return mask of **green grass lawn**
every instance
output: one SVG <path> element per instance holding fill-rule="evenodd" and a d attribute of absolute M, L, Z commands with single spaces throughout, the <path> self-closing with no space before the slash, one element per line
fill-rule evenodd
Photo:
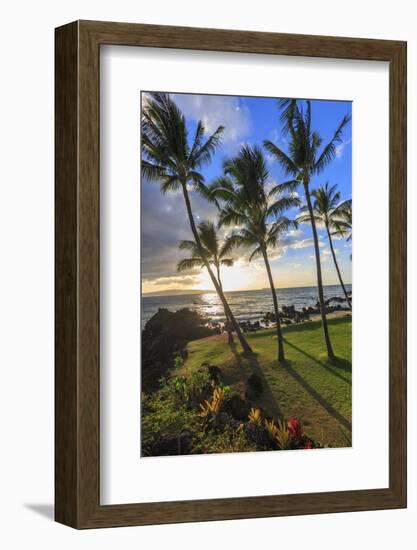
<path fill-rule="evenodd" d="M 253 404 L 264 408 L 267 414 L 275 418 L 282 416 L 287 420 L 291 415 L 299 418 L 307 435 L 325 444 L 332 446 L 351 446 L 351 316 L 329 320 L 329 328 L 333 347 L 337 358 L 333 363 L 328 360 L 325 350 L 323 334 L 320 322 L 311 322 L 283 328 L 286 358 L 286 366 L 280 366 L 277 361 L 277 340 L 273 328 L 246 335 L 254 353 L 248 356 L 242 354 L 239 345 L 229 346 L 226 335 L 215 336 L 188 343 L 188 359 L 177 374 L 187 375 L 200 368 L 204 361 L 222 368 L 222 382 L 243 395 L 245 391 L 245 383 L 249 375 L 254 372 L 260 376 L 263 382 L 264 391 L 259 401 Z"/>

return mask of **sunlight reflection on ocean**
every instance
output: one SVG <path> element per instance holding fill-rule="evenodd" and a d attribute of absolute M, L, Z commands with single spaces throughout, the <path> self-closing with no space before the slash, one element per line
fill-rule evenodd
<path fill-rule="evenodd" d="M 159 308 L 165 308 L 174 311 L 184 308 L 194 309 L 210 321 L 225 321 L 224 314 L 221 302 L 217 293 L 208 293 L 168 296 L 141 296 L 141 323 L 143 328 L 147 320 L 155 314 Z M 225 292 L 228 302 L 237 319 L 241 321 L 248 320 L 255 321 L 261 319 L 266 312 L 270 312 L 273 310 L 271 292 L 268 288 L 259 290 Z M 277 289 L 279 307 L 293 305 L 299 310 L 303 307 L 315 306 L 318 300 L 317 287 L 296 288 Z M 343 292 L 340 285 L 330 285 L 324 287 L 325 298 L 338 297 L 343 297 Z M 346 285 L 347 291 L 351 291 L 351 285 Z"/>

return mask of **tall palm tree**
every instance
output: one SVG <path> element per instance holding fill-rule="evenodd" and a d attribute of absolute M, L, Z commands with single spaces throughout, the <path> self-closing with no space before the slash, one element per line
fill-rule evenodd
<path fill-rule="evenodd" d="M 277 295 L 269 260 L 268 250 L 277 246 L 279 236 L 291 228 L 296 227 L 297 223 L 281 216 L 286 209 L 299 206 L 300 202 L 298 198 L 291 196 L 276 196 L 277 192 L 270 193 L 267 189 L 269 175 L 265 160 L 261 150 L 256 147 L 243 146 L 236 157 L 224 163 L 224 177 L 218 179 L 211 187 L 214 197 L 223 204 L 220 210 L 219 219 L 219 225 L 234 226 L 240 226 L 239 230 L 233 232 L 228 238 L 225 245 L 226 252 L 230 249 L 240 246 L 251 248 L 250 261 L 257 257 L 263 258 L 271 290 L 275 315 L 278 344 L 278 362 L 283 362 L 285 357 Z"/>
<path fill-rule="evenodd" d="M 314 199 L 313 204 L 313 210 L 316 223 L 324 224 L 328 238 L 330 248 L 337 274 L 347 302 L 350 309 L 352 309 L 351 302 L 345 287 L 338 264 L 333 244 L 332 236 L 337 229 L 338 218 L 337 209 L 340 198 L 340 193 L 337 189 L 337 185 L 329 186 L 328 181 L 325 185 L 313 190 L 311 194 Z M 310 216 L 305 205 L 301 210 L 301 214 L 297 220 L 302 223 L 310 221 Z"/>
<path fill-rule="evenodd" d="M 213 223 L 205 220 L 198 225 L 198 231 L 203 251 L 203 257 L 201 254 L 201 250 L 195 241 L 189 240 L 181 240 L 179 247 L 182 250 L 186 250 L 190 252 L 190 257 L 180 260 L 177 266 L 178 271 L 188 270 L 198 268 L 204 268 L 206 261 L 215 267 L 218 282 L 223 292 L 223 287 L 221 279 L 221 266 L 232 267 L 234 263 L 234 259 L 227 257 L 228 251 L 225 240 L 222 244 L 220 241 Z M 229 344 L 233 343 L 233 339 L 230 321 L 227 311 L 224 309 Z"/>
<path fill-rule="evenodd" d="M 290 180 L 278 185 L 277 190 L 295 191 L 302 184 L 308 209 L 314 242 L 319 299 L 323 329 L 327 352 L 329 358 L 335 358 L 329 334 L 325 309 L 321 265 L 318 238 L 310 192 L 310 184 L 312 176 L 321 173 L 335 157 L 337 144 L 342 141 L 343 130 L 350 120 L 349 116 L 345 115 L 337 127 L 330 141 L 321 149 L 322 139 L 318 132 L 311 129 L 311 102 L 306 100 L 306 109 L 294 99 L 284 99 L 279 102 L 281 110 L 281 120 L 284 132 L 289 135 L 288 155 L 275 144 L 269 140 L 264 140 L 264 146 L 273 156 L 278 161 L 286 175 L 291 176 Z"/>
<path fill-rule="evenodd" d="M 210 162 L 213 154 L 220 143 L 221 135 L 224 128 L 220 125 L 213 134 L 207 137 L 203 123 L 199 121 L 192 139 L 189 144 L 188 133 L 185 117 L 168 94 L 160 93 L 151 93 L 142 111 L 141 128 L 142 157 L 141 168 L 143 176 L 159 183 L 162 193 L 173 191 L 182 191 L 191 230 L 196 244 L 204 258 L 204 253 L 193 215 L 189 194 L 190 188 L 206 197 L 210 196 L 204 181 L 204 177 L 199 171 L 202 166 Z M 223 306 L 245 352 L 252 351 L 228 304 L 223 292 L 208 261 L 204 259 L 204 263 L 214 286 L 222 302 Z"/>

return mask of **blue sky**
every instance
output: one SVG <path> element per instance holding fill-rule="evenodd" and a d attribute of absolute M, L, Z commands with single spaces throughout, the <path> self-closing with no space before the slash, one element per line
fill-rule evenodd
<path fill-rule="evenodd" d="M 201 170 L 208 183 L 221 174 L 223 160 L 238 153 L 240 146 L 245 144 L 262 146 L 263 139 L 269 139 L 287 152 L 287 137 L 282 134 L 277 98 L 172 94 L 171 96 L 185 115 L 191 139 L 198 119 L 205 123 L 207 132 L 212 132 L 220 125 L 225 126 L 222 143 L 213 157 L 212 162 Z M 191 238 L 182 195 L 178 193 L 162 195 L 157 184 L 142 181 L 141 195 L 142 233 L 142 292 L 211 289 L 210 281 L 205 271 L 177 272 L 176 265 L 182 254 L 178 249 L 179 240 Z M 280 246 L 270 252 L 273 273 L 276 287 L 313 286 L 316 282 L 314 255 L 311 230 L 308 224 L 303 224 L 283 238 Z M 311 190 L 325 183 L 337 184 L 342 200 L 351 198 L 352 160 L 351 122 L 344 130 L 342 143 L 338 146 L 336 157 L 323 173 L 311 180 Z M 268 287 L 268 283 L 261 259 L 248 264 L 248 252 L 239 249 L 235 255 L 235 267 L 222 270 L 225 290 L 242 290 Z M 351 102 L 312 100 L 312 128 L 318 131 L 323 139 L 323 145 L 328 142 L 345 113 L 351 114 Z M 324 284 L 338 284 L 337 277 L 324 228 L 319 228 L 319 233 Z M 342 239 L 335 239 L 334 245 L 345 283 L 351 283 L 351 244 Z M 209 203 L 192 192 L 192 204 L 197 222 L 205 219 L 216 220 L 216 209 Z M 278 163 L 264 150 L 270 175 L 270 185 L 287 180 Z M 287 217 L 296 218 L 297 209 L 286 211 Z M 299 188 L 300 199 L 305 200 L 301 188 Z M 231 230 L 223 230 L 223 235 Z"/>

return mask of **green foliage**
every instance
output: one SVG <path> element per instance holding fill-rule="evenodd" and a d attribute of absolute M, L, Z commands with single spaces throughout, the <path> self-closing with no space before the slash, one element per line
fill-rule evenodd
<path fill-rule="evenodd" d="M 188 434 L 191 443 L 183 452 L 191 454 L 315 448 L 326 446 L 345 446 L 349 444 L 350 430 L 343 425 L 351 420 L 351 370 L 350 362 L 351 322 L 348 317 L 328 321 L 340 357 L 334 362 L 327 361 L 323 347 L 320 322 L 284 327 L 284 336 L 288 344 L 288 363 L 278 370 L 276 361 L 274 332 L 268 329 L 248 336 L 255 351 L 254 356 L 234 355 L 224 335 L 196 341 L 188 346 L 188 358 L 184 365 L 174 371 L 176 376 L 161 379 L 159 391 L 142 396 L 142 453 L 146 456 L 158 455 L 160 442 L 172 438 L 181 438 L 184 433 Z M 246 421 L 234 420 L 225 404 L 232 393 L 241 394 L 241 381 L 261 368 L 265 383 L 264 393 L 253 405 Z M 222 379 L 227 381 L 227 386 L 212 386 L 207 369 L 202 369 L 201 364 L 208 361 L 221 367 Z"/>
<path fill-rule="evenodd" d="M 174 359 L 174 367 L 177 369 L 181 368 L 184 366 L 184 362 L 183 358 L 180 355 L 176 355 Z"/>
<path fill-rule="evenodd" d="M 189 376 L 204 362 L 221 366 L 223 378 L 230 387 L 231 392 L 240 392 L 242 381 L 254 373 L 260 375 L 264 381 L 265 391 L 252 405 L 264 409 L 266 417 L 276 418 L 288 418 L 295 413 L 310 437 L 334 447 L 345 447 L 348 439 L 342 433 L 350 434 L 352 397 L 351 348 L 351 316 L 328 320 L 329 329 L 337 358 L 332 361 L 327 359 L 326 350 L 323 340 L 321 323 L 317 321 L 283 327 L 283 336 L 286 342 L 286 363 L 279 368 L 276 357 L 276 338 L 274 329 L 264 330 L 248 335 L 248 341 L 255 353 L 250 356 L 239 353 L 228 345 L 226 336 L 216 336 L 190 343 L 187 348 L 188 357 L 183 370 L 179 373 Z"/>
<path fill-rule="evenodd" d="M 188 430 L 192 431 L 199 427 L 199 423 L 198 419 L 193 411 L 188 409 L 185 402 L 178 395 L 175 385 L 165 384 L 159 391 L 149 394 L 143 394 L 142 399 L 142 421 L 141 425 L 142 445 L 142 454 L 146 456 L 152 455 L 152 447 L 160 437 L 178 437 L 184 430 Z"/>
<path fill-rule="evenodd" d="M 169 380 L 161 379 L 159 391 L 149 394 L 142 394 L 142 452 L 144 456 L 153 456 L 153 446 L 162 438 L 166 439 L 172 437 L 179 438 L 182 433 L 189 431 L 192 435 L 192 446 L 190 450 L 190 454 L 211 453 L 240 452 L 256 450 L 256 446 L 247 439 L 239 423 L 233 422 L 229 423 L 229 418 L 223 423 L 216 423 L 216 430 L 210 429 L 214 424 L 207 424 L 199 415 L 198 408 L 191 405 L 189 399 L 198 395 L 202 396 L 207 391 L 208 377 L 207 373 L 197 372 L 188 378 L 184 377 L 175 377 Z M 216 416 L 220 414 L 221 406 L 230 393 L 230 388 L 226 386 L 214 388 L 212 397 L 204 401 Z"/>
<path fill-rule="evenodd" d="M 227 453 L 256 451 L 257 447 L 254 443 L 249 441 L 242 428 L 243 425 L 240 425 L 236 428 L 226 425 L 222 431 L 215 431 L 213 430 L 198 434 L 199 437 L 194 441 L 193 447 L 195 454 Z"/>

